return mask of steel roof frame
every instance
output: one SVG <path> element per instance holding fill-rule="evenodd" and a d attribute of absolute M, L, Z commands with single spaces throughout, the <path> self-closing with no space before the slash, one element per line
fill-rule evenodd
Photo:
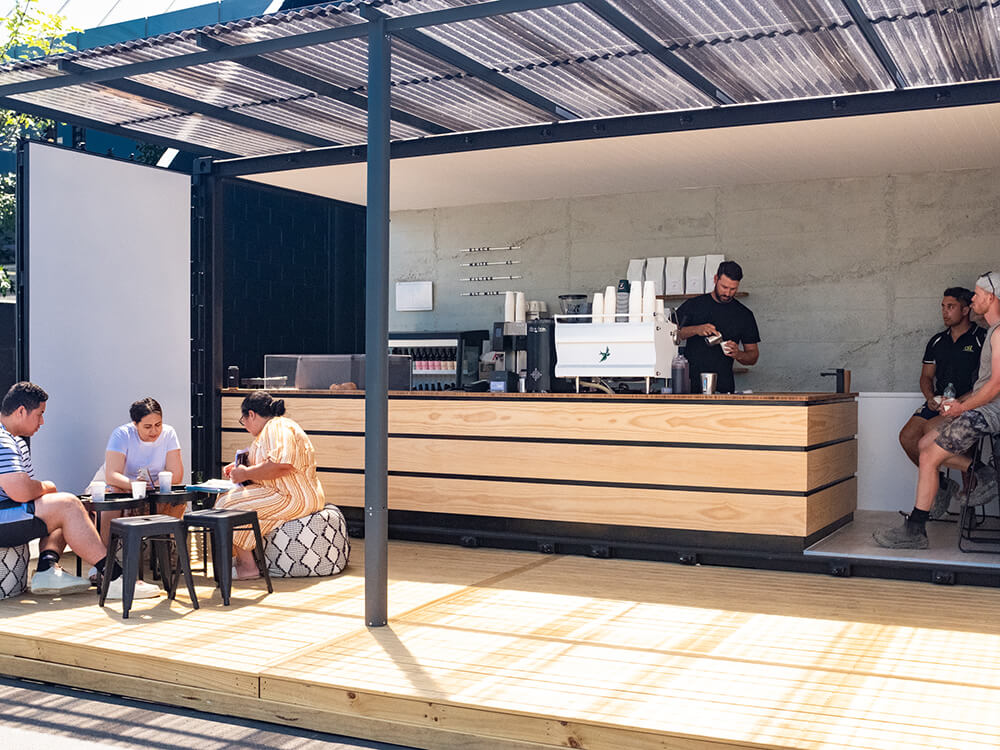
<path fill-rule="evenodd" d="M 196 113 L 240 127 L 312 146 L 336 146 L 337 142 L 254 117 L 223 107 L 210 104 L 162 89 L 126 79 L 102 80 L 100 86 L 171 106 L 186 113 Z M 60 68 L 74 74 L 90 70 L 77 63 L 64 60 L 59 63 Z"/>
<path fill-rule="evenodd" d="M 87 83 L 96 83 L 222 61 L 232 61 L 270 53 L 369 36 L 369 21 L 351 25 L 230 46 L 224 49 L 210 50 L 98 69 L 89 69 L 85 72 L 19 82 L 0 86 L 0 97 L 5 97 Z M 390 35 L 419 28 L 549 7 L 578 3 L 581 0 L 488 0 L 487 2 L 387 19 L 385 26 Z"/>
<path fill-rule="evenodd" d="M 260 73 L 318 94 L 323 97 L 335 100 L 362 111 L 367 111 L 368 100 L 365 96 L 269 59 L 257 56 L 241 58 L 233 62 Z M 450 128 L 401 110 L 392 106 L 390 113 L 393 121 L 433 134 L 441 134 L 453 132 Z M 197 36 L 197 43 L 203 48 L 213 50 L 234 46 L 200 31 Z"/>
<path fill-rule="evenodd" d="M 1000 81 L 983 81 L 926 88 L 871 92 L 815 99 L 750 104 L 721 108 L 716 107 L 678 112 L 662 112 L 522 126 L 495 130 L 392 141 L 390 149 L 393 159 L 522 146 L 617 137 L 747 126 L 773 123 L 814 120 L 994 103 L 1000 102 Z M 239 157 L 214 161 L 213 170 L 221 176 L 241 176 L 297 169 L 365 162 L 366 148 L 360 145 L 348 145 L 294 153 Z"/>
<path fill-rule="evenodd" d="M 73 124 L 140 142 L 167 147 L 191 153 L 204 153 L 219 158 L 238 158 L 238 155 L 221 150 L 126 127 L 113 125 L 81 116 L 73 115 L 70 119 Z M 61 122 L 67 121 L 66 113 L 47 107 L 15 99 L 0 97 L 0 108 L 7 109 Z"/>
<path fill-rule="evenodd" d="M 897 89 L 906 89 L 906 80 L 902 73 L 876 31 L 871 21 L 860 6 L 857 0 L 841 0 L 868 44 L 886 72 L 894 82 Z"/>
<path fill-rule="evenodd" d="M 606 0 L 580 0 L 584 5 L 684 80 L 719 104 L 736 104 L 735 100 L 668 49 L 623 13 L 609 4 Z"/>
<path fill-rule="evenodd" d="M 560 120 L 579 119 L 579 115 L 522 85 L 502 74 L 416 29 L 403 29 L 392 35 L 429 54 L 459 69 L 476 78 L 480 79 L 522 101 Z M 372 6 L 362 6 L 361 14 L 370 21 L 380 18 L 390 21 L 390 17 Z"/>

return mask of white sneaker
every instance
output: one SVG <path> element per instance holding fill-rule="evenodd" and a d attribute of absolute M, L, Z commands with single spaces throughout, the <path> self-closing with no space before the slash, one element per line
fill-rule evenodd
<path fill-rule="evenodd" d="M 90 589 L 91 585 L 89 580 L 69 574 L 58 565 L 54 565 L 47 570 L 35 573 L 32 577 L 30 587 L 31 593 L 37 595 L 61 595 L 86 592 Z"/>
<path fill-rule="evenodd" d="M 133 599 L 142 599 L 159 597 L 162 591 L 159 587 L 137 579 L 133 595 Z M 110 582 L 106 599 L 122 600 L 123 576 L 120 576 Z"/>

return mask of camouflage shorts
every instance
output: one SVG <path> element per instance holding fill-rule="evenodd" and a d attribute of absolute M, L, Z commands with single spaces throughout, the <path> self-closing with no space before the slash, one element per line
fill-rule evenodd
<path fill-rule="evenodd" d="M 942 426 L 935 441 L 938 446 L 953 454 L 961 454 L 972 448 L 982 436 L 990 434 L 992 431 L 983 415 L 976 410 L 971 410 L 964 413 Z"/>

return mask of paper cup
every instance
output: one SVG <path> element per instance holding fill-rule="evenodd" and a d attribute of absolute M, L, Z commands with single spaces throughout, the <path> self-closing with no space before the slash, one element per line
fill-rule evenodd
<path fill-rule="evenodd" d="M 606 286 L 604 294 L 604 309 L 603 322 L 608 323 L 615 322 L 616 306 L 616 288 L 612 286 Z"/>
<path fill-rule="evenodd" d="M 526 318 L 526 306 L 525 293 L 520 291 L 515 293 L 515 311 L 514 322 L 525 322 Z"/>
<path fill-rule="evenodd" d="M 516 307 L 516 293 L 513 291 L 504 291 L 504 322 L 514 322 Z"/>
<path fill-rule="evenodd" d="M 147 486 L 145 481 L 137 480 L 131 482 L 132 499 L 141 499 L 146 497 Z"/>
<path fill-rule="evenodd" d="M 101 501 L 105 498 L 105 481 L 94 481 L 89 485 L 88 492 L 92 500 Z"/>
<path fill-rule="evenodd" d="M 628 322 L 640 322 L 642 311 L 642 291 L 637 283 L 632 285 L 629 295 L 628 312 Z"/>
<path fill-rule="evenodd" d="M 603 314 L 604 310 L 604 298 L 603 293 L 598 292 L 593 295 L 592 310 L 592 322 L 596 323 L 600 323 L 604 322 L 604 318 Z"/>
<path fill-rule="evenodd" d="M 173 480 L 172 473 L 168 471 L 162 471 L 158 473 L 158 486 L 160 494 L 167 494 L 171 493 Z"/>

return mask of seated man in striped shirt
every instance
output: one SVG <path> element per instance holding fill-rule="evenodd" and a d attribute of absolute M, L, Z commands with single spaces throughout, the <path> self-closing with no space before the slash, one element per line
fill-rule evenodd
<path fill-rule="evenodd" d="M 29 449 L 24 439 L 35 434 L 44 422 L 44 415 L 48 393 L 31 382 L 19 382 L 10 388 L 0 405 L 0 546 L 11 547 L 39 539 L 39 556 L 36 571 L 31 580 L 31 592 L 37 595 L 60 595 L 86 591 L 90 586 L 89 580 L 70 575 L 57 564 L 66 543 L 83 560 L 104 574 L 106 553 L 98 533 L 78 497 L 66 492 L 59 492 L 53 482 L 35 480 Z M 121 570 L 117 563 L 112 564 L 109 598 L 121 598 Z M 134 597 L 145 598 L 160 595 L 157 587 L 138 581 Z"/>

